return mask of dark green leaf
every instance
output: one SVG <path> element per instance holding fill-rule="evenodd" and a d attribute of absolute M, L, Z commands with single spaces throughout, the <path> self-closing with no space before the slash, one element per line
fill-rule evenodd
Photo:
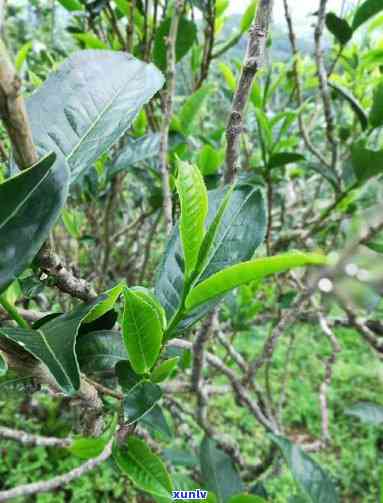
<path fill-rule="evenodd" d="M 103 372 L 114 369 L 115 365 L 122 360 L 126 360 L 128 356 L 122 340 L 121 334 L 117 331 L 105 330 L 87 333 L 78 337 L 76 345 L 76 351 L 81 369 L 86 373 L 92 373 Z"/>
<path fill-rule="evenodd" d="M 365 148 L 362 143 L 355 143 L 351 149 L 351 158 L 353 170 L 358 182 L 362 183 L 373 177 L 383 173 L 383 150 L 375 151 Z"/>
<path fill-rule="evenodd" d="M 383 423 L 383 406 L 377 404 L 366 402 L 360 402 L 355 404 L 346 410 L 345 414 L 357 417 L 363 422 L 374 425 L 379 425 Z"/>
<path fill-rule="evenodd" d="M 97 304 L 101 299 L 99 298 L 90 303 L 81 305 L 71 312 L 57 317 L 43 325 L 39 330 L 25 329 L 9 327 L 0 328 L 0 335 L 4 336 L 18 344 L 23 348 L 45 364 L 57 383 L 64 392 L 69 395 L 73 395 L 79 390 L 80 384 L 80 373 L 75 348 L 77 333 L 80 324 L 87 315 Z"/>
<path fill-rule="evenodd" d="M 372 107 L 370 111 L 369 120 L 372 127 L 375 128 L 381 127 L 383 124 L 383 79 L 375 89 L 374 94 L 373 103 Z"/>
<path fill-rule="evenodd" d="M 109 176 L 112 176 L 121 171 L 124 171 L 128 169 L 132 166 L 138 163 L 149 159 L 158 156 L 160 141 L 160 134 L 156 133 L 152 133 L 137 139 L 130 138 L 122 151 L 113 162 L 108 171 Z"/>
<path fill-rule="evenodd" d="M 366 242 L 366 246 L 377 253 L 383 253 L 383 233 L 380 233 L 377 235 L 371 240 L 367 243 Z"/>
<path fill-rule="evenodd" d="M 160 399 L 162 395 L 162 389 L 157 385 L 148 381 L 141 381 L 131 388 L 128 393 L 124 396 L 123 405 L 125 421 L 126 424 L 132 424 L 138 420 L 152 409 Z"/>
<path fill-rule="evenodd" d="M 330 31 L 341 45 L 346 45 L 352 37 L 353 32 L 350 26 L 346 20 L 337 16 L 335 13 L 329 12 L 326 16 L 325 21 L 327 29 Z"/>
<path fill-rule="evenodd" d="M 124 293 L 125 301 L 123 320 L 123 332 L 124 342 L 127 349 L 129 360 L 134 371 L 138 374 L 143 374 L 149 372 L 156 361 L 160 351 L 163 334 L 162 321 L 157 311 L 152 304 L 143 299 L 140 294 L 131 289 L 125 289 Z"/>
<path fill-rule="evenodd" d="M 123 360 L 116 363 L 115 372 L 118 379 L 118 382 L 122 389 L 124 393 L 130 391 L 136 384 L 142 380 L 142 377 L 135 373 L 130 364 L 128 360 Z"/>
<path fill-rule="evenodd" d="M 287 165 L 288 164 L 297 162 L 302 161 L 305 159 L 303 155 L 297 153 L 289 152 L 280 152 L 274 154 L 270 157 L 269 164 L 269 169 L 271 169 Z"/>
<path fill-rule="evenodd" d="M 243 262 L 227 268 L 223 269 L 197 285 L 189 294 L 186 299 L 185 305 L 188 310 L 192 310 L 204 303 L 216 297 L 220 296 L 237 287 L 255 280 L 263 279 L 266 276 L 287 271 L 293 268 L 309 265 L 325 265 L 327 261 L 326 257 L 318 254 L 314 254 L 298 252 L 289 252 L 284 254 L 271 257 L 255 259 L 251 261 Z"/>
<path fill-rule="evenodd" d="M 362 130 L 366 130 L 368 126 L 368 118 L 366 113 L 360 104 L 354 96 L 346 89 L 338 84 L 329 81 L 329 85 L 342 97 L 348 102 L 357 116 L 362 128 Z"/>
<path fill-rule="evenodd" d="M 158 456 L 151 451 L 144 441 L 136 437 L 129 436 L 126 446 L 119 447 L 115 447 L 113 451 L 113 457 L 119 467 L 128 477 L 136 487 L 155 496 L 164 497 L 170 497 L 173 488 L 172 482 L 164 464 Z"/>
<path fill-rule="evenodd" d="M 327 473 L 310 457 L 301 450 L 297 445 L 293 444 L 287 439 L 283 437 L 275 435 L 270 435 L 273 442 L 280 448 L 296 482 L 313 503 L 335 503 L 339 502 L 335 486 Z"/>
<path fill-rule="evenodd" d="M 55 223 L 66 200 L 68 189 L 68 181 L 69 175 L 66 165 L 55 160 L 56 155 L 52 153 L 45 157 L 31 168 L 22 172 L 0 184 L 0 293 L 5 290 L 30 263 L 38 252 L 47 238 L 51 229 Z"/>
<path fill-rule="evenodd" d="M 372 17 L 379 13 L 383 8 L 383 4 L 381 0 L 365 0 L 357 9 L 354 16 L 352 26 L 353 32 Z"/>
<path fill-rule="evenodd" d="M 179 357 L 174 357 L 163 362 L 156 368 L 153 371 L 151 375 L 151 380 L 156 383 L 162 382 L 169 378 L 178 365 Z"/>
<path fill-rule="evenodd" d="M 140 424 L 144 425 L 151 430 L 158 431 L 166 436 L 166 437 L 171 438 L 173 435 L 162 409 L 157 403 L 155 406 L 140 419 Z"/>
<path fill-rule="evenodd" d="M 218 503 L 225 503 L 229 501 L 231 497 L 239 493 L 243 492 L 244 488 L 238 473 L 234 466 L 231 458 L 225 453 L 217 448 L 213 440 L 205 436 L 200 447 L 200 454 L 201 472 L 207 489 L 216 493 Z"/>
<path fill-rule="evenodd" d="M 207 278 L 222 268 L 251 258 L 255 250 L 263 241 L 266 231 L 266 212 L 265 201 L 260 187 L 244 184 L 236 187 L 231 196 L 212 244 L 206 265 L 201 279 Z M 183 291 L 183 263 L 182 250 L 177 227 L 176 226 L 169 240 L 161 265 L 158 272 L 155 290 L 157 297 L 165 309 L 169 321 L 180 305 Z M 206 222 L 208 228 L 215 217 L 227 189 L 217 189 L 208 193 L 209 201 L 209 210 Z M 215 305 L 213 304 L 197 311 L 183 322 L 180 329 L 184 329 L 199 319 Z"/>
<path fill-rule="evenodd" d="M 163 452 L 163 456 L 172 463 L 172 465 L 182 466 L 189 467 L 195 467 L 198 463 L 198 459 L 193 453 L 188 451 L 175 448 L 166 448 Z"/>
<path fill-rule="evenodd" d="M 197 39 L 197 28 L 195 23 L 185 17 L 180 17 L 176 43 L 176 62 L 179 62 L 188 52 Z M 166 71 L 167 59 L 167 46 L 166 41 L 170 31 L 171 22 L 171 18 L 166 18 L 161 23 L 156 31 L 153 53 L 153 60 L 157 67 L 163 71 Z"/>
<path fill-rule="evenodd" d="M 27 108 L 31 123 L 34 140 L 40 152 L 55 151 L 59 158 L 65 158 L 68 162 L 73 180 L 86 171 L 106 150 L 110 148 L 129 127 L 143 105 L 162 87 L 164 80 L 160 72 L 152 65 L 144 63 L 125 53 L 115 51 L 97 50 L 84 50 L 76 53 L 63 63 L 57 72 L 51 75 L 46 81 L 27 101 Z"/>

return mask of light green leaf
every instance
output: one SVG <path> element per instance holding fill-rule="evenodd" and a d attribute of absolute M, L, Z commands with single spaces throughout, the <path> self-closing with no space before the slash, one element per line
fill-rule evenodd
<path fill-rule="evenodd" d="M 0 352 L 0 377 L 2 377 L 7 373 L 8 369 L 7 361 L 6 361 L 5 357 L 1 351 Z"/>
<path fill-rule="evenodd" d="M 240 29 L 241 33 L 244 33 L 248 31 L 256 15 L 259 2 L 259 0 L 251 0 L 249 5 L 243 15 L 241 21 L 240 25 Z"/>
<path fill-rule="evenodd" d="M 301 450 L 298 446 L 293 444 L 287 439 L 283 437 L 275 435 L 270 435 L 273 442 L 280 448 L 296 482 L 299 486 L 310 499 L 311 503 L 335 503 L 339 502 L 335 486 L 326 472 L 310 457 Z"/>
<path fill-rule="evenodd" d="M 235 288 L 254 280 L 258 280 L 270 275 L 287 271 L 293 268 L 309 265 L 325 265 L 327 261 L 326 257 L 318 254 L 314 254 L 298 252 L 291 252 L 277 256 L 257 259 L 251 261 L 243 262 L 222 270 L 200 283 L 194 288 L 190 292 L 186 299 L 186 306 L 188 310 L 192 310 L 198 306 Z"/>
<path fill-rule="evenodd" d="M 131 289 L 124 289 L 125 304 L 123 318 L 123 333 L 124 341 L 133 370 L 138 374 L 148 373 L 157 360 L 160 351 L 163 334 L 162 324 L 157 311 L 152 305 Z"/>
<path fill-rule="evenodd" d="M 352 37 L 353 33 L 351 28 L 346 20 L 337 16 L 337 15 L 330 11 L 326 16 L 325 21 L 327 29 L 331 32 L 340 44 L 343 45 L 347 44 Z"/>
<path fill-rule="evenodd" d="M 90 312 L 84 320 L 84 323 L 90 323 L 96 320 L 105 314 L 113 308 L 124 288 L 124 282 L 121 282 L 113 288 L 103 292 L 104 300 L 98 303 L 96 307 Z"/>
<path fill-rule="evenodd" d="M 178 175 L 176 184 L 180 200 L 181 211 L 180 222 L 180 232 L 185 260 L 185 275 L 187 279 L 190 279 L 197 265 L 200 248 L 205 234 L 205 222 L 208 211 L 208 201 L 207 192 L 202 175 L 198 168 L 190 163 L 182 161 L 177 161 Z"/>
<path fill-rule="evenodd" d="M 353 20 L 352 27 L 353 31 L 354 31 L 371 18 L 383 10 L 383 4 L 381 0 L 366 0 L 360 4 L 355 13 Z"/>
<path fill-rule="evenodd" d="M 222 165 L 224 161 L 225 157 L 225 149 L 217 149 L 206 143 L 202 148 L 198 156 L 197 163 L 200 170 L 203 176 L 207 176 L 216 174 L 219 169 Z"/>
<path fill-rule="evenodd" d="M 80 384 L 80 377 L 79 366 L 75 350 L 76 339 L 79 327 L 81 323 L 90 311 L 96 306 L 100 299 L 100 297 L 94 301 L 87 304 L 82 304 L 70 313 L 58 316 L 44 324 L 41 328 L 37 330 L 8 327 L 4 327 L 0 328 L 0 336 L 4 336 L 16 343 L 46 365 L 48 369 L 61 389 L 68 395 L 74 395 L 79 390 Z"/>
<path fill-rule="evenodd" d="M 383 406 L 377 404 L 366 402 L 360 402 L 355 404 L 346 410 L 345 412 L 347 415 L 354 416 L 360 419 L 362 422 L 374 425 L 379 425 L 383 423 Z"/>
<path fill-rule="evenodd" d="M 213 84 L 206 84 L 187 98 L 181 108 L 176 117 L 178 126 L 180 130 L 185 136 L 189 135 L 192 131 L 195 122 L 198 117 L 205 102 L 208 96 L 214 91 L 215 87 Z"/>
<path fill-rule="evenodd" d="M 222 62 L 218 64 L 218 66 L 223 76 L 228 87 L 231 92 L 234 92 L 236 88 L 236 79 L 230 67 L 225 63 Z"/>
<path fill-rule="evenodd" d="M 30 41 L 31 42 L 26 42 L 19 50 L 16 57 L 15 62 L 15 67 L 18 73 L 22 69 L 23 65 L 27 58 L 30 51 L 32 50 L 33 46 L 32 42 Z"/>
<path fill-rule="evenodd" d="M 165 330 L 167 325 L 166 315 L 164 309 L 158 300 L 155 296 L 149 289 L 142 287 L 132 287 L 131 290 L 149 304 L 155 309 L 157 313 L 162 326 L 163 330 Z"/>
<path fill-rule="evenodd" d="M 51 153 L 42 159 L 32 167 L 11 178 L 0 184 L 0 293 L 4 291 L 31 262 L 42 246 L 58 217 L 67 197 L 69 173 L 67 167 L 57 162 L 55 154 Z"/>
<path fill-rule="evenodd" d="M 216 17 L 220 17 L 227 9 L 230 3 L 230 0 L 216 0 L 216 7 L 215 9 Z"/>
<path fill-rule="evenodd" d="M 78 41 L 83 43 L 86 49 L 97 49 L 104 50 L 108 49 L 108 46 L 100 39 L 95 35 L 92 33 L 77 33 L 73 35 Z"/>
<path fill-rule="evenodd" d="M 374 92 L 373 104 L 370 112 L 369 119 L 370 123 L 373 128 L 377 128 L 383 126 L 383 80 L 381 80 L 375 89 Z"/>
<path fill-rule="evenodd" d="M 171 375 L 178 365 L 179 357 L 173 357 L 161 363 L 158 367 L 154 369 L 151 375 L 151 380 L 156 383 L 164 382 Z"/>
<path fill-rule="evenodd" d="M 110 426 L 107 429 L 100 437 L 78 437 L 74 439 L 72 444 L 68 447 L 68 451 L 77 457 L 84 460 L 94 458 L 100 455 L 103 451 L 111 439 L 116 430 L 117 424 L 117 414 L 111 422 Z"/>
<path fill-rule="evenodd" d="M 358 182 L 363 183 L 373 177 L 383 173 L 383 150 L 375 151 L 365 148 L 363 143 L 355 143 L 351 148 L 351 160 L 353 169 Z"/>
<path fill-rule="evenodd" d="M 113 453 L 114 459 L 122 472 L 124 472 L 137 488 L 155 496 L 164 497 L 170 497 L 173 488 L 172 482 L 164 464 L 158 456 L 152 452 L 143 440 L 133 436 L 129 436 L 126 446 L 119 447 L 115 446 Z"/>
<path fill-rule="evenodd" d="M 74 54 L 62 64 L 58 71 L 50 75 L 43 85 L 27 100 L 27 109 L 31 124 L 34 141 L 39 151 L 44 153 L 54 151 L 60 159 L 66 159 L 70 168 L 73 181 L 91 167 L 93 163 L 125 133 L 142 107 L 162 87 L 164 80 L 162 75 L 153 65 L 142 62 L 123 52 L 100 50 L 83 50 Z"/>
<path fill-rule="evenodd" d="M 61 215 L 62 220 L 65 227 L 69 235 L 75 239 L 81 239 L 81 227 L 84 222 L 84 214 L 76 209 L 63 208 Z"/>
<path fill-rule="evenodd" d="M 83 10 L 83 7 L 80 1 L 78 0 L 58 0 L 61 5 L 67 10 L 71 12 L 74 11 L 78 11 Z"/>
<path fill-rule="evenodd" d="M 237 471 L 234 466 L 231 458 L 225 453 L 217 448 L 214 441 L 206 436 L 202 442 L 200 448 L 200 455 L 201 471 L 207 490 L 215 492 L 217 499 L 217 503 L 225 503 L 234 495 L 240 493 L 245 489 Z"/>
<path fill-rule="evenodd" d="M 123 404 L 125 423 L 130 424 L 134 423 L 151 410 L 162 397 L 162 390 L 158 385 L 147 381 L 140 381 L 132 387 L 124 397 Z"/>

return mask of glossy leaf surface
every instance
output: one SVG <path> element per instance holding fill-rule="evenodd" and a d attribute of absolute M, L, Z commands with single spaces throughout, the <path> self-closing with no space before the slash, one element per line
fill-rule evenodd
<path fill-rule="evenodd" d="M 4 291 L 30 263 L 38 252 L 47 238 L 51 229 L 55 223 L 66 200 L 68 189 L 68 171 L 66 166 L 55 160 L 56 156 L 52 153 L 41 160 L 31 168 L 24 171 L 0 184 L 0 292 Z"/>
<path fill-rule="evenodd" d="M 129 360 L 135 372 L 139 374 L 147 373 L 155 363 L 160 351 L 163 333 L 161 320 L 156 309 L 149 303 L 131 289 L 125 289 L 124 294 L 125 302 L 123 320 L 123 335 L 125 344 L 128 354 Z"/>
<path fill-rule="evenodd" d="M 296 445 L 292 443 L 287 439 L 281 436 L 271 435 L 273 442 L 280 448 L 293 475 L 295 480 L 299 486 L 310 499 L 311 503 L 336 503 L 339 501 L 335 487 L 329 476 L 312 458 L 305 453 Z"/>
<path fill-rule="evenodd" d="M 119 447 L 114 449 L 113 454 L 114 459 L 119 467 L 128 477 L 136 487 L 155 496 L 164 497 L 170 497 L 173 488 L 171 480 L 164 464 L 158 456 L 151 451 L 144 441 L 136 437 L 129 436 L 126 446 Z"/>
<path fill-rule="evenodd" d="M 90 303 L 81 305 L 71 312 L 57 317 L 46 323 L 38 330 L 31 330 L 9 327 L 0 328 L 0 336 L 4 336 L 18 344 L 32 355 L 45 364 L 59 386 L 66 394 L 73 395 L 79 390 L 80 384 L 80 377 L 79 366 L 75 350 L 76 339 L 79 326 L 82 321 L 92 309 L 96 306 L 100 299 L 97 299 Z"/>
<path fill-rule="evenodd" d="M 27 107 L 35 143 L 40 153 L 56 152 L 59 158 L 65 158 L 70 166 L 72 180 L 76 180 L 81 174 L 91 167 L 101 154 L 108 150 L 129 127 L 142 106 L 162 87 L 164 80 L 162 75 L 154 66 L 140 61 L 125 53 L 105 50 L 84 50 L 74 54 L 63 63 L 27 101 Z"/>
<path fill-rule="evenodd" d="M 287 271 L 293 268 L 300 267 L 307 265 L 322 265 L 326 264 L 326 257 L 321 255 L 296 252 L 291 252 L 282 255 L 271 257 L 256 259 L 251 261 L 240 263 L 220 271 L 199 284 L 191 291 L 186 300 L 186 307 L 191 310 L 198 306 L 239 286 L 254 280 L 258 280 L 270 275 Z"/>
<path fill-rule="evenodd" d="M 126 350 L 120 332 L 109 330 L 102 330 L 88 333 L 78 337 L 76 345 L 76 351 L 81 369 L 87 373 L 94 373 L 112 370 L 119 361 L 128 359 Z"/>
<path fill-rule="evenodd" d="M 125 396 L 123 402 L 123 406 L 125 421 L 126 424 L 131 424 L 137 421 L 152 409 L 160 399 L 162 396 L 162 389 L 157 385 L 148 381 L 142 381 L 134 385 Z"/>

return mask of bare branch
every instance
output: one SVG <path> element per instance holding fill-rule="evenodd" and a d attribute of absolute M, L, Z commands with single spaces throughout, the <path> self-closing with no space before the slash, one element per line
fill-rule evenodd
<path fill-rule="evenodd" d="M 0 437 L 10 440 L 14 440 L 24 445 L 46 447 L 60 447 L 64 448 L 69 446 L 73 441 L 67 438 L 46 437 L 32 434 L 19 430 L 12 429 L 7 427 L 0 426 Z"/>

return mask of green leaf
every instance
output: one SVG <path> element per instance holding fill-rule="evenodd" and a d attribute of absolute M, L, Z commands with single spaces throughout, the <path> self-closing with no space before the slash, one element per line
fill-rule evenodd
<path fill-rule="evenodd" d="M 354 143 L 351 148 L 351 160 L 353 169 L 356 177 L 359 183 L 363 183 L 373 177 L 383 173 L 383 150 L 375 151 L 365 148 L 362 143 Z"/>
<path fill-rule="evenodd" d="M 32 42 L 30 41 L 31 42 L 26 42 L 19 50 L 16 57 L 15 62 L 15 67 L 18 73 L 22 69 L 23 65 L 27 58 L 30 51 L 32 50 L 33 46 Z"/>
<path fill-rule="evenodd" d="M 58 71 L 49 76 L 45 83 L 26 101 L 34 140 L 40 152 L 55 151 L 59 159 L 66 158 L 70 168 L 73 181 L 91 167 L 93 163 L 125 133 L 144 104 L 162 87 L 164 80 L 162 75 L 153 65 L 142 62 L 125 53 L 115 51 L 97 50 L 83 50 L 74 54 L 62 64 Z"/>
<path fill-rule="evenodd" d="M 7 362 L 4 356 L 0 350 L 0 377 L 3 377 L 8 371 L 8 367 Z"/>
<path fill-rule="evenodd" d="M 132 287 L 131 289 L 132 291 L 155 309 L 160 320 L 163 330 L 165 330 L 167 325 L 166 315 L 164 309 L 158 300 L 152 292 L 148 289 L 144 287 Z"/>
<path fill-rule="evenodd" d="M 264 197 L 262 191 L 259 187 L 246 184 L 237 186 L 231 194 L 222 218 L 214 237 L 201 279 L 205 279 L 226 266 L 250 259 L 259 245 L 263 242 L 266 231 L 266 210 Z M 178 226 L 176 226 L 170 238 L 157 274 L 155 290 L 156 296 L 164 307 L 167 315 L 167 319 L 170 320 L 181 304 L 184 285 L 183 262 L 182 246 L 179 237 Z M 219 207 L 228 189 L 218 189 L 208 192 L 209 204 L 209 209 L 206 222 L 208 229 L 215 218 Z M 213 304 L 197 311 L 183 321 L 178 329 L 182 330 L 194 323 L 215 306 Z M 209 229 L 204 239 L 208 239 Z"/>
<path fill-rule="evenodd" d="M 215 8 L 216 17 L 220 17 L 227 9 L 230 3 L 230 0 L 216 0 L 216 10 Z"/>
<path fill-rule="evenodd" d="M 191 163 L 178 160 L 177 163 L 178 175 L 176 184 L 179 197 L 181 210 L 180 223 L 180 231 L 185 261 L 185 275 L 187 279 L 190 279 L 197 265 L 200 248 L 205 234 L 205 222 L 208 211 L 208 199 L 206 189 L 202 175 L 198 168 Z"/>
<path fill-rule="evenodd" d="M 109 427 L 100 437 L 78 437 L 74 439 L 72 444 L 68 447 L 68 451 L 77 457 L 84 460 L 94 458 L 100 455 L 104 450 L 107 444 L 108 444 L 116 430 L 117 424 L 117 414 L 113 419 Z"/>
<path fill-rule="evenodd" d="M 118 383 L 121 387 L 124 393 L 129 391 L 138 383 L 142 380 L 142 377 L 134 372 L 131 365 L 128 360 L 118 361 L 115 367 L 115 373 L 118 380 Z"/>
<path fill-rule="evenodd" d="M 203 176 L 215 175 L 223 163 L 225 158 L 225 152 L 223 148 L 218 150 L 214 148 L 209 144 L 205 144 L 202 148 L 199 154 L 197 162 L 199 168 Z"/>
<path fill-rule="evenodd" d="M 126 424 L 131 424 L 137 421 L 152 409 L 160 399 L 162 396 L 162 390 L 158 385 L 147 381 L 142 381 L 134 385 L 124 397 L 123 404 L 124 416 Z"/>
<path fill-rule="evenodd" d="M 244 33 L 248 31 L 256 15 L 259 2 L 259 0 L 251 0 L 249 5 L 243 15 L 241 19 L 240 28 L 241 33 Z"/>
<path fill-rule="evenodd" d="M 78 0 L 58 0 L 61 5 L 67 10 L 71 12 L 74 11 L 78 11 L 83 10 L 83 7 L 80 1 Z"/>
<path fill-rule="evenodd" d="M 116 364 L 122 360 L 127 360 L 128 356 L 120 333 L 116 331 L 106 330 L 102 330 L 85 334 L 78 337 L 76 345 L 76 352 L 80 366 L 83 372 L 87 373 L 95 373 L 113 370 Z"/>
<path fill-rule="evenodd" d="M 383 79 L 377 86 L 374 91 L 373 103 L 372 107 L 370 111 L 369 120 L 372 127 L 375 128 L 381 127 L 383 124 Z"/>
<path fill-rule="evenodd" d="M 332 481 L 326 472 L 310 457 L 301 450 L 298 446 L 293 444 L 287 439 L 283 437 L 275 435 L 270 435 L 273 442 L 280 448 L 296 482 L 299 486 L 310 499 L 311 503 L 336 503 L 339 501 L 335 487 Z"/>
<path fill-rule="evenodd" d="M 326 16 L 325 21 L 327 29 L 330 31 L 341 45 L 345 45 L 352 39 L 353 32 L 350 26 L 346 20 L 337 16 L 335 13 L 329 12 Z"/>
<path fill-rule="evenodd" d="M 374 425 L 379 425 L 383 423 L 383 406 L 377 404 L 366 402 L 360 402 L 355 404 L 346 410 L 345 412 L 347 415 L 354 416 L 360 419 L 362 422 Z"/>
<path fill-rule="evenodd" d="M 80 377 L 79 366 L 75 350 L 75 346 L 77 334 L 80 324 L 91 310 L 100 302 L 100 297 L 92 302 L 81 305 L 71 312 L 57 317 L 46 323 L 38 330 L 32 330 L 9 327 L 0 328 L 0 335 L 4 336 L 16 343 L 46 365 L 48 369 L 61 389 L 68 395 L 74 395 L 79 390 L 80 384 Z"/>
<path fill-rule="evenodd" d="M 365 243 L 366 246 L 377 253 L 383 253 L 383 233 L 380 233 L 377 235 L 371 240 L 367 243 Z"/>
<path fill-rule="evenodd" d="M 180 17 L 176 41 L 176 62 L 178 63 L 188 52 L 197 40 L 197 28 L 195 23 L 185 17 Z M 160 70 L 165 71 L 167 64 L 167 46 L 166 41 L 170 31 L 171 22 L 171 18 L 165 18 L 157 28 L 154 42 L 153 57 L 153 61 Z"/>
<path fill-rule="evenodd" d="M 269 169 L 275 169 L 273 168 L 284 166 L 288 164 L 297 162 L 305 160 L 304 156 L 300 154 L 291 152 L 280 152 L 273 154 L 270 158 L 268 165 Z"/>
<path fill-rule="evenodd" d="M 237 85 L 235 76 L 230 67 L 225 63 L 222 62 L 218 64 L 219 69 L 221 72 L 230 91 L 233 92 L 235 91 Z"/>
<path fill-rule="evenodd" d="M 214 298 L 224 294 L 233 289 L 254 280 L 258 280 L 270 275 L 287 271 L 293 268 L 309 265 L 323 265 L 327 263 L 326 257 L 321 255 L 315 254 L 296 252 L 289 252 L 278 256 L 263 258 L 237 264 L 222 270 L 202 282 L 192 289 L 186 299 L 186 309 L 191 310 L 204 303 Z"/>
<path fill-rule="evenodd" d="M 96 307 L 90 312 L 84 320 L 83 323 L 90 323 L 98 319 L 112 309 L 120 296 L 124 288 L 124 282 L 121 282 L 114 287 L 102 293 L 104 300 L 98 303 Z"/>
<path fill-rule="evenodd" d="M 164 361 L 155 369 L 153 371 L 151 375 L 151 380 L 156 383 L 162 382 L 169 378 L 178 365 L 179 357 L 175 357 Z"/>
<path fill-rule="evenodd" d="M 115 447 L 113 451 L 113 457 L 122 472 L 124 472 L 137 488 L 155 496 L 164 497 L 170 497 L 173 488 L 172 482 L 164 464 L 159 457 L 150 450 L 143 440 L 133 436 L 129 436 L 126 446 L 119 447 Z"/>
<path fill-rule="evenodd" d="M 216 493 L 218 503 L 226 503 L 232 496 L 242 492 L 244 489 L 243 484 L 234 466 L 231 458 L 225 453 L 217 448 L 214 441 L 206 436 L 202 442 L 200 448 L 200 456 L 201 472 L 207 489 Z"/>
<path fill-rule="evenodd" d="M 108 171 L 109 176 L 113 176 L 119 172 L 127 170 L 132 166 L 143 161 L 145 161 L 154 157 L 158 156 L 160 143 L 160 133 L 152 133 L 136 139 L 130 138 L 122 151 L 113 162 Z"/>
<path fill-rule="evenodd" d="M 329 82 L 330 87 L 335 90 L 338 94 L 348 102 L 357 116 L 362 128 L 362 130 L 366 130 L 368 126 L 368 118 L 366 113 L 356 98 L 346 89 L 338 84 L 333 82 Z"/>
<path fill-rule="evenodd" d="M 31 262 L 40 249 L 47 238 L 51 229 L 55 223 L 66 200 L 68 189 L 68 180 L 69 174 L 66 166 L 55 161 L 56 155 L 52 153 L 42 159 L 32 167 L 7 180 L 0 185 L 0 293 L 6 289 Z"/>
<path fill-rule="evenodd" d="M 83 222 L 83 213 L 74 209 L 63 208 L 61 215 L 62 220 L 65 227 L 69 235 L 75 239 L 81 239 L 81 225 Z"/>
<path fill-rule="evenodd" d="M 228 503 L 266 503 L 266 500 L 258 496 L 253 495 L 249 494 L 240 494 L 242 495 L 238 495 L 231 497 Z"/>
<path fill-rule="evenodd" d="M 138 374 L 148 373 L 157 360 L 160 351 L 163 334 L 162 323 L 157 311 L 151 304 L 146 301 L 138 294 L 130 289 L 124 289 L 125 302 L 123 318 L 123 333 L 124 341 L 133 370 Z"/>
<path fill-rule="evenodd" d="M 95 35 L 91 33 L 77 33 L 73 35 L 78 41 L 83 43 L 86 49 L 97 49 L 104 50 L 108 49 L 108 46 L 100 39 Z"/>
<path fill-rule="evenodd" d="M 180 110 L 176 116 L 177 120 L 178 127 L 182 133 L 186 136 L 190 134 L 193 128 L 195 122 L 198 117 L 205 102 L 208 96 L 215 90 L 215 86 L 212 84 L 206 84 L 199 89 L 186 99 Z"/>
<path fill-rule="evenodd" d="M 149 429 L 153 431 L 160 432 L 168 438 L 173 438 L 173 433 L 169 425 L 162 409 L 157 403 L 156 405 L 143 416 L 141 418 L 139 422 Z"/>
<path fill-rule="evenodd" d="M 352 26 L 353 31 L 354 31 L 371 18 L 383 10 L 383 3 L 379 0 L 365 0 L 357 9 L 354 16 Z"/>

